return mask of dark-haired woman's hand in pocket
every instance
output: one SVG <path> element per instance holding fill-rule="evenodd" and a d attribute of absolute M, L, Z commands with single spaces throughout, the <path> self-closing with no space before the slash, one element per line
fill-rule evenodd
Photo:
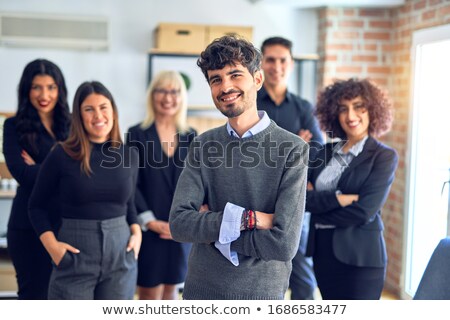
<path fill-rule="evenodd" d="M 67 251 L 77 254 L 81 251 L 67 243 L 58 241 L 52 231 L 46 231 L 40 235 L 40 239 L 42 242 L 45 248 L 49 254 L 53 262 L 58 266 L 66 252 Z"/>

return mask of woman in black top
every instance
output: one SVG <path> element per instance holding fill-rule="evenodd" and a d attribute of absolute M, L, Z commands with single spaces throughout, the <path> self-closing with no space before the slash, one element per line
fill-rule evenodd
<path fill-rule="evenodd" d="M 55 143 L 67 139 L 70 121 L 69 108 L 67 102 L 67 90 L 62 72 L 54 63 L 43 59 L 38 59 L 29 63 L 24 70 L 18 88 L 18 109 L 16 115 L 6 120 L 4 124 L 3 143 L 3 151 L 8 169 L 19 184 L 13 203 L 8 225 L 7 239 L 8 243 L 8 251 L 16 271 L 18 287 L 18 299 L 46 299 L 51 268 L 50 258 L 32 228 L 28 215 L 28 201 L 39 170 L 43 161 Z M 52 228 L 57 227 L 58 221 L 54 214 L 59 211 L 54 196 L 45 204 L 51 218 L 50 224 Z"/>
<path fill-rule="evenodd" d="M 387 259 L 381 214 L 381 210 L 386 200 L 395 175 L 398 159 L 396 151 L 375 139 L 389 131 L 392 121 L 391 103 L 386 94 L 373 83 L 367 80 L 350 79 L 345 81 L 337 81 L 323 90 L 319 96 L 316 110 L 319 121 L 323 130 L 333 137 L 340 137 L 342 141 L 325 145 L 324 149 L 319 151 L 315 160 L 309 166 L 309 183 L 306 199 L 306 210 L 311 211 L 310 231 L 306 254 L 313 256 L 315 274 L 322 297 L 327 300 L 370 299 L 379 299 L 383 288 Z"/>
<path fill-rule="evenodd" d="M 147 116 L 143 122 L 129 129 L 128 144 L 137 147 L 140 153 L 140 166 L 136 200 L 139 221 L 143 230 L 143 241 L 138 263 L 138 290 L 140 299 L 177 299 L 176 285 L 184 281 L 187 268 L 187 258 L 191 244 L 174 242 L 172 239 L 168 223 L 170 209 L 176 185 L 183 167 L 183 162 L 187 154 L 189 144 L 195 136 L 195 131 L 187 127 L 186 121 L 187 109 L 187 97 L 185 84 L 179 73 L 172 71 L 166 71 L 158 74 L 149 86 L 147 100 Z"/>
<path fill-rule="evenodd" d="M 76 93 L 73 105 L 73 117 L 70 135 L 66 142 L 58 145 L 52 150 L 43 164 L 30 200 L 30 220 L 54 263 L 49 289 L 49 299 L 132 299 L 134 295 L 137 271 L 136 261 L 141 242 L 141 231 L 137 221 L 134 197 L 138 168 L 138 153 L 123 146 L 119 132 L 117 107 L 109 91 L 100 83 L 95 81 L 82 83 Z M 51 226 L 49 216 L 45 204 L 59 190 L 60 192 L 62 225 L 56 238 Z"/>

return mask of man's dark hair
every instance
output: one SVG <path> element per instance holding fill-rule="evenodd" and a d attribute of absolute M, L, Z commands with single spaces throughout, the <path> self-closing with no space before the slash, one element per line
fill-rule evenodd
<path fill-rule="evenodd" d="M 285 38 L 281 37 L 270 37 L 272 38 L 268 38 L 262 43 L 261 50 L 261 51 L 264 55 L 264 51 L 266 47 L 276 45 L 280 45 L 284 47 L 289 50 L 291 57 L 292 55 L 292 47 L 293 45 L 291 41 Z"/>
<path fill-rule="evenodd" d="M 209 70 L 218 70 L 223 68 L 227 65 L 235 65 L 238 63 L 247 68 L 250 74 L 253 75 L 256 71 L 260 70 L 261 64 L 261 53 L 254 45 L 245 39 L 234 36 L 223 36 L 223 37 L 216 39 L 211 43 L 207 47 L 201 54 L 197 62 L 197 64 L 201 69 L 206 78 L 209 82 L 208 73 Z"/>

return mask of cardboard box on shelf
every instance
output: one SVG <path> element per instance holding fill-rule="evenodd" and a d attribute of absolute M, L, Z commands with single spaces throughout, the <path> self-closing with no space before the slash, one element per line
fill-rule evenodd
<path fill-rule="evenodd" d="M 178 53 L 191 53 L 198 54 L 205 49 L 205 42 L 207 29 L 206 25 L 188 24 L 160 23 L 155 31 L 155 48 L 159 51 Z"/>
<path fill-rule="evenodd" d="M 243 26 L 236 26 L 228 25 L 230 26 L 220 25 L 210 25 L 207 29 L 207 45 L 212 42 L 212 41 L 225 35 L 237 35 L 246 39 L 251 42 L 253 41 L 253 27 Z"/>

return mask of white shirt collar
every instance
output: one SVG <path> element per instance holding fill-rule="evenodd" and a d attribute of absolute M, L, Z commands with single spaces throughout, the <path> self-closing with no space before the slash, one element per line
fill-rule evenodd
<path fill-rule="evenodd" d="M 271 122 L 270 119 L 265 111 L 259 110 L 258 115 L 260 119 L 255 125 L 244 133 L 241 138 L 246 138 L 251 137 L 264 130 L 269 126 Z M 239 136 L 234 129 L 233 129 L 228 120 L 227 125 L 227 131 L 229 135 L 235 137 L 239 137 Z"/>
<path fill-rule="evenodd" d="M 358 156 L 362 151 L 366 142 L 368 138 L 368 135 L 351 147 L 347 153 L 351 153 L 354 157 Z M 337 153 L 345 155 L 346 153 L 344 153 L 342 149 L 343 149 L 344 143 L 341 148 L 337 151 Z"/>

